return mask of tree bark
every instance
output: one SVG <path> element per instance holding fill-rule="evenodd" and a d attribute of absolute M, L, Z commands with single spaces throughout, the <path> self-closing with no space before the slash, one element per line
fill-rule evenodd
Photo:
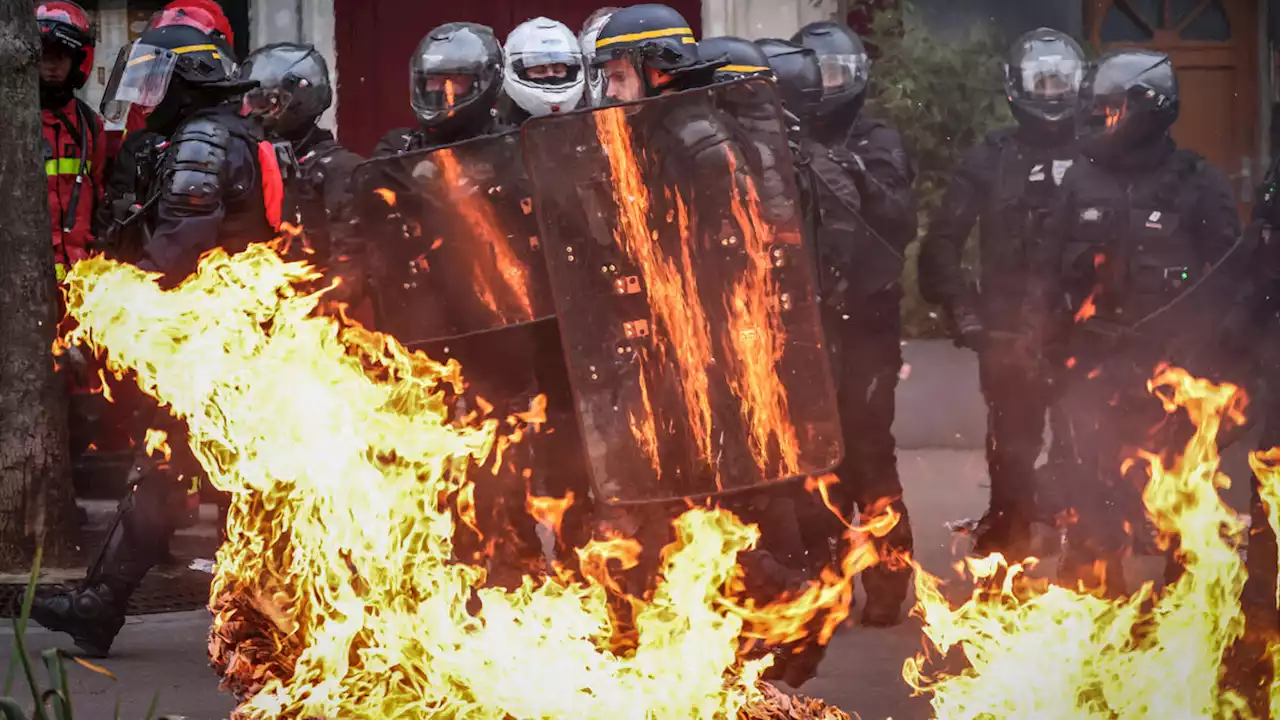
<path fill-rule="evenodd" d="M 43 166 L 41 113 L 38 98 L 38 67 L 41 50 L 34 0 L 0 0 L 0 570 L 26 567 L 38 546 L 42 546 L 48 563 L 59 564 L 75 563 L 78 531 L 71 480 L 67 423 L 67 388 L 55 373 L 52 352 L 60 310 L 55 276 L 46 177 Z"/>

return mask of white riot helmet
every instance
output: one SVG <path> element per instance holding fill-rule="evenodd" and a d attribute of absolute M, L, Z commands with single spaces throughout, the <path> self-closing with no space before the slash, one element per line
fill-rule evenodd
<path fill-rule="evenodd" d="M 602 105 L 604 100 L 602 68 L 595 66 L 594 61 L 596 41 L 600 32 L 618 8 L 614 7 L 603 7 L 594 12 L 587 20 L 579 37 L 579 41 L 585 62 L 585 69 L 587 77 L 587 92 L 590 105 L 596 107 Z"/>
<path fill-rule="evenodd" d="M 539 16 L 523 23 L 515 28 L 508 37 L 504 50 L 505 65 L 504 90 L 510 99 L 532 116 L 571 111 L 578 106 L 584 93 L 585 83 L 583 57 L 577 39 L 564 24 Z"/>

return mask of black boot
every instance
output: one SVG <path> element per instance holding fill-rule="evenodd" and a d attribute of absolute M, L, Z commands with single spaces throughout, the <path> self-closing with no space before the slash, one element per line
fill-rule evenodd
<path fill-rule="evenodd" d="M 987 513 L 977 524 L 974 534 L 974 544 L 972 554 L 981 557 L 986 557 L 994 553 L 1001 553 L 1009 563 L 1017 563 L 1032 555 L 1032 523 L 1028 513 L 996 511 L 994 510 Z"/>
<path fill-rule="evenodd" d="M 31 618 L 48 629 L 70 634 L 78 647 L 93 657 L 105 657 L 123 625 L 129 598 L 140 585 L 146 574 L 166 552 L 168 540 L 174 529 L 167 500 L 172 481 L 163 470 L 144 460 L 136 465 L 126 497 L 122 499 L 102 549 L 81 584 L 74 588 L 56 587 L 39 589 L 32 601 Z"/>
<path fill-rule="evenodd" d="M 900 499 L 891 506 L 900 516 L 899 521 L 885 537 L 876 540 L 876 548 L 880 558 L 880 563 L 864 571 L 860 575 L 866 595 L 866 603 L 861 616 L 861 624 L 870 627 L 889 627 L 899 625 L 903 619 L 903 606 L 908 597 L 913 571 L 906 558 L 913 553 L 913 538 L 908 514 Z"/>
<path fill-rule="evenodd" d="M 31 618 L 47 629 L 70 634 L 76 645 L 90 657 L 101 658 L 106 657 L 115 638 L 124 624 L 125 616 L 123 599 L 117 597 L 106 584 L 98 584 L 78 589 L 59 587 L 39 588 L 31 604 Z"/>

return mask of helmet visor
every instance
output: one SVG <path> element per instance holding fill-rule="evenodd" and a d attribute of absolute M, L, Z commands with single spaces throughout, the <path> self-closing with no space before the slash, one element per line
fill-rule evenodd
<path fill-rule="evenodd" d="M 825 54 L 818 57 L 823 80 L 824 96 L 846 95 L 855 95 L 861 92 L 867 87 L 870 68 L 870 60 L 866 54 Z"/>
<path fill-rule="evenodd" d="M 512 68 L 519 78 L 525 82 L 552 86 L 567 85 L 577 82 L 582 68 L 582 58 L 580 54 L 568 52 L 527 52 L 512 57 Z"/>
<path fill-rule="evenodd" d="M 178 56 L 174 51 L 135 41 L 131 46 L 122 48 L 110 79 L 104 91 L 102 109 L 107 122 L 117 123 L 124 119 L 131 104 L 144 108 L 155 108 L 164 98 L 178 61 Z"/>
<path fill-rule="evenodd" d="M 413 83 L 412 104 L 415 111 L 424 116 L 446 115 L 479 95 L 482 90 L 482 79 L 476 75 L 461 73 L 441 73 L 423 72 L 414 74 Z"/>
<path fill-rule="evenodd" d="M 252 89 L 245 93 L 242 103 L 242 110 L 245 115 L 254 115 L 260 117 L 269 122 L 278 119 L 289 105 L 292 99 L 290 91 L 278 86 L 268 88 L 259 86 Z"/>

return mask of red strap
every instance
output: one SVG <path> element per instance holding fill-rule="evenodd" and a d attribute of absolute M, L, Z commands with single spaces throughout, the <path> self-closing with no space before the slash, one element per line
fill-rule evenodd
<path fill-rule="evenodd" d="M 263 199 L 267 220 L 273 230 L 279 230 L 283 217 L 284 189 L 282 174 L 274 146 L 270 142 L 261 141 L 258 146 L 258 152 L 262 178 Z"/>

